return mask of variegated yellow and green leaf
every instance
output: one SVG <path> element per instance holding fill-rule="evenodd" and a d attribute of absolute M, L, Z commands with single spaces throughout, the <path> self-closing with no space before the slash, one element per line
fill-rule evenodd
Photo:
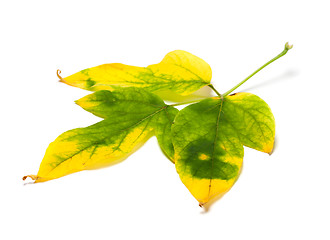
<path fill-rule="evenodd" d="M 243 145 L 251 147 L 261 151 L 270 152 L 273 146 L 275 129 L 274 118 L 269 108 L 265 102 L 255 95 L 244 93 L 240 93 L 222 98 L 210 98 L 189 106 L 179 112 L 172 127 L 172 137 L 175 153 L 174 159 L 177 171 L 182 181 L 202 206 L 211 199 L 224 194 L 231 188 L 237 179 L 241 170 L 244 152 Z"/>
<path fill-rule="evenodd" d="M 170 138 L 170 133 L 169 129 L 178 110 L 165 104 L 160 98 L 153 94 L 149 93 L 142 89 L 134 88 L 127 88 L 111 92 L 106 90 L 93 93 L 75 102 L 85 109 L 100 117 L 106 119 L 89 127 L 74 129 L 66 132 L 59 136 L 54 142 L 50 144 L 42 161 L 39 171 L 37 175 L 28 175 L 38 182 L 46 181 L 64 176 L 68 174 L 88 169 L 94 169 L 114 164 L 126 158 L 149 139 L 156 132 L 161 147 L 167 154 L 169 158 L 173 161 L 173 148 Z"/>
<path fill-rule="evenodd" d="M 115 116 L 118 118 L 124 117 L 125 118 L 143 118 L 146 112 L 149 113 L 153 113 L 152 120 L 150 124 L 155 130 L 155 134 L 162 150 L 173 163 L 174 153 L 173 145 L 171 139 L 171 127 L 174 121 L 175 116 L 179 111 L 175 108 L 164 103 L 159 97 L 140 88 L 134 88 L 130 87 L 116 90 L 112 92 L 107 90 L 101 90 L 86 96 L 75 102 L 81 107 L 99 117 L 107 119 Z"/>
<path fill-rule="evenodd" d="M 120 87 L 136 87 L 143 88 L 149 91 L 154 92 L 166 90 L 170 90 L 181 95 L 187 95 L 192 93 L 204 86 L 209 85 L 212 75 L 211 68 L 206 62 L 190 53 L 181 50 L 177 50 L 167 54 L 160 63 L 151 65 L 147 67 L 138 67 L 121 64 L 120 63 L 106 64 L 86 69 L 65 78 L 61 78 L 61 81 L 69 85 L 92 91 L 103 90 L 112 90 L 117 89 Z"/>
<path fill-rule="evenodd" d="M 52 143 L 48 147 L 39 169 L 37 176 L 35 178 L 36 182 L 42 182 L 57 178 L 76 172 L 89 169 L 95 169 L 113 164 L 119 162 L 127 157 L 145 142 L 148 138 L 152 136 L 153 129 L 150 125 L 150 119 L 145 121 L 135 120 L 130 120 L 123 122 L 114 118 L 102 121 L 89 127 L 74 129 L 66 132 L 61 135 Z"/>

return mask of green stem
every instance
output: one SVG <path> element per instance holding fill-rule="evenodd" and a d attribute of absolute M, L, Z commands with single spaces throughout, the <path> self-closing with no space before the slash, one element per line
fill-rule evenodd
<path fill-rule="evenodd" d="M 189 101 L 180 103 L 172 104 L 168 105 L 170 106 L 174 106 L 185 105 L 192 103 L 199 102 L 202 100 L 205 100 L 203 99 L 199 99 L 197 100 Z"/>
<path fill-rule="evenodd" d="M 261 70 L 271 63 L 285 55 L 288 51 L 289 50 L 294 46 L 292 45 L 290 45 L 287 43 L 286 42 L 284 50 L 279 54 L 275 57 L 266 63 L 250 75 L 234 87 L 229 90 L 223 94 L 222 93 L 222 97 L 224 97 L 231 93 L 232 92 L 244 83 Z"/>
<path fill-rule="evenodd" d="M 221 94 L 216 90 L 212 84 L 207 85 L 221 98 Z"/>

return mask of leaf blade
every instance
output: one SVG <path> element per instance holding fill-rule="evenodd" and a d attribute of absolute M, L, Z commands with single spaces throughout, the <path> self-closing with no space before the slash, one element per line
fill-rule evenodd
<path fill-rule="evenodd" d="M 64 176 L 76 172 L 89 169 L 95 169 L 114 164 L 126 158 L 138 148 L 144 144 L 153 134 L 153 128 L 148 125 L 149 121 L 139 122 L 116 122 L 109 120 L 104 120 L 91 126 L 84 128 L 73 129 L 62 134 L 53 142 L 48 147 L 39 169 L 36 182 L 46 181 Z"/>
<path fill-rule="evenodd" d="M 60 80 L 69 85 L 92 91 L 103 90 L 111 90 L 118 89 L 118 87 L 141 87 L 152 92 L 169 89 L 182 95 L 187 95 L 192 93 L 200 88 L 209 84 L 212 76 L 212 72 L 210 67 L 206 62 L 190 53 L 181 50 L 177 50 L 167 54 L 160 63 L 151 65 L 147 67 L 136 67 L 117 63 L 109 64 L 105 64 L 95 67 L 86 69 Z"/>
<path fill-rule="evenodd" d="M 225 123 L 221 117 L 223 104 L 222 100 L 213 98 L 204 100 L 200 102 L 189 106 L 179 112 L 172 127 L 173 143 L 175 151 L 175 158 L 176 168 L 181 180 L 192 194 L 199 202 L 202 205 L 206 203 L 213 198 L 228 191 L 237 179 L 241 168 L 244 153 L 242 144 L 238 140 L 233 129 Z"/>
<path fill-rule="evenodd" d="M 115 116 L 129 117 L 133 118 L 139 116 L 155 112 L 164 107 L 166 107 L 166 105 L 159 97 L 144 90 L 139 88 L 129 87 L 130 88 L 118 89 L 114 91 L 105 90 L 101 90 L 88 95 L 74 102 L 82 108 L 85 110 L 92 113 L 97 116 L 105 119 L 114 117 Z"/>
<path fill-rule="evenodd" d="M 155 134 L 161 149 L 168 159 L 174 162 L 174 150 L 171 138 L 171 126 L 178 111 L 177 109 L 171 106 L 167 105 L 157 96 L 142 89 L 131 87 L 127 88 L 119 89 L 111 92 L 107 90 L 101 90 L 86 96 L 75 102 L 81 107 L 99 117 L 105 118 L 105 119 L 113 117 L 115 115 L 119 116 L 132 117 L 143 116 L 144 112 L 153 112 L 157 114 L 151 124 L 155 129 Z"/>
<path fill-rule="evenodd" d="M 54 142 L 50 144 L 43 159 L 36 177 L 36 182 L 46 181 L 64 176 L 68 174 L 88 169 L 93 169 L 114 164 L 126 158 L 147 141 L 152 136 L 156 134 L 160 145 L 163 150 L 172 161 L 173 157 L 171 154 L 171 140 L 168 136 L 170 126 L 178 110 L 165 104 L 159 97 L 142 89 L 134 88 L 127 88 L 111 92 L 106 90 L 99 91 L 84 97 L 75 102 L 81 107 L 97 116 L 105 118 L 105 120 L 85 128 L 74 129 L 61 134 Z M 163 130 L 165 132 L 159 132 L 159 129 Z"/>
<path fill-rule="evenodd" d="M 176 118 L 172 130 L 172 136 L 175 152 L 176 169 L 182 181 L 193 195 L 199 201 L 200 206 L 206 203 L 211 199 L 224 194 L 231 188 L 237 179 L 241 170 L 244 152 L 243 145 L 265 152 L 270 152 L 273 146 L 275 131 L 275 124 L 274 117 L 268 105 L 260 98 L 255 95 L 247 93 L 238 93 L 221 98 L 217 97 L 206 99 L 198 103 L 191 105 L 180 111 Z"/>
<path fill-rule="evenodd" d="M 173 107 L 169 106 L 162 112 L 159 115 L 155 129 L 155 134 L 157 138 L 159 146 L 163 152 L 170 161 L 174 163 L 174 147 L 172 142 L 171 129 L 172 126 L 174 122 L 174 120 L 179 111 L 179 110 Z"/>
<path fill-rule="evenodd" d="M 257 96 L 253 94 L 249 93 L 242 93 L 244 92 L 230 95 L 225 97 L 226 102 L 224 111 L 229 113 L 226 114 L 226 118 L 237 131 L 239 137 L 242 144 L 246 146 L 269 154 L 272 152 L 275 138 L 275 120 L 270 108 L 267 103 Z"/>

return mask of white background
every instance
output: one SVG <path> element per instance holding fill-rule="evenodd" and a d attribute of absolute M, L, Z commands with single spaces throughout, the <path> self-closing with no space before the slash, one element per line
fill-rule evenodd
<path fill-rule="evenodd" d="M 0 5 L 1 42 L 0 47 L 1 69 L 0 90 L 1 117 L 0 132 L 1 149 L 0 182 L 0 239 L 240 239 L 330 239 L 329 176 L 330 159 L 329 154 L 329 62 L 330 48 L 329 25 L 330 19 L 328 1 L 205 1 L 59 1 L 2 1 Z M 97 117 L 79 108 L 73 102 L 89 92 L 59 83 L 55 72 L 60 68 L 64 77 L 86 68 L 106 63 L 118 62 L 138 66 L 146 66 L 160 61 L 167 52 L 178 49 L 186 50 L 202 58 L 211 65 L 213 72 L 213 83 L 220 92 L 226 91 L 271 58 L 281 52 L 286 40 L 295 46 L 288 54 L 268 67 L 244 84 L 238 91 L 249 91 L 263 98 L 271 107 L 276 120 L 276 150 L 271 156 L 246 148 L 243 172 L 232 190 L 205 212 L 181 182 L 173 165 L 162 155 L 155 138 L 150 139 L 145 146 L 120 164 L 104 169 L 81 172 L 41 184 L 25 184 L 21 179 L 25 174 L 36 174 L 46 148 L 59 134 L 70 129 L 87 126 L 98 121 Z"/>

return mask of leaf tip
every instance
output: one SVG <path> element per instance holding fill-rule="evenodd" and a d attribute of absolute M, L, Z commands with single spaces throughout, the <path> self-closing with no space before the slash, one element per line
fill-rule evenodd
<path fill-rule="evenodd" d="M 65 80 L 60 76 L 61 72 L 62 71 L 58 69 L 57 72 L 57 77 L 60 79 L 59 82 L 65 83 Z"/>
<path fill-rule="evenodd" d="M 270 155 L 272 154 L 274 150 L 274 146 L 275 142 L 273 141 L 271 142 L 266 142 L 263 147 L 261 151 Z"/>
<path fill-rule="evenodd" d="M 25 181 L 28 177 L 35 181 L 39 178 L 38 177 L 37 175 L 25 175 L 27 176 L 23 176 L 22 180 Z"/>

